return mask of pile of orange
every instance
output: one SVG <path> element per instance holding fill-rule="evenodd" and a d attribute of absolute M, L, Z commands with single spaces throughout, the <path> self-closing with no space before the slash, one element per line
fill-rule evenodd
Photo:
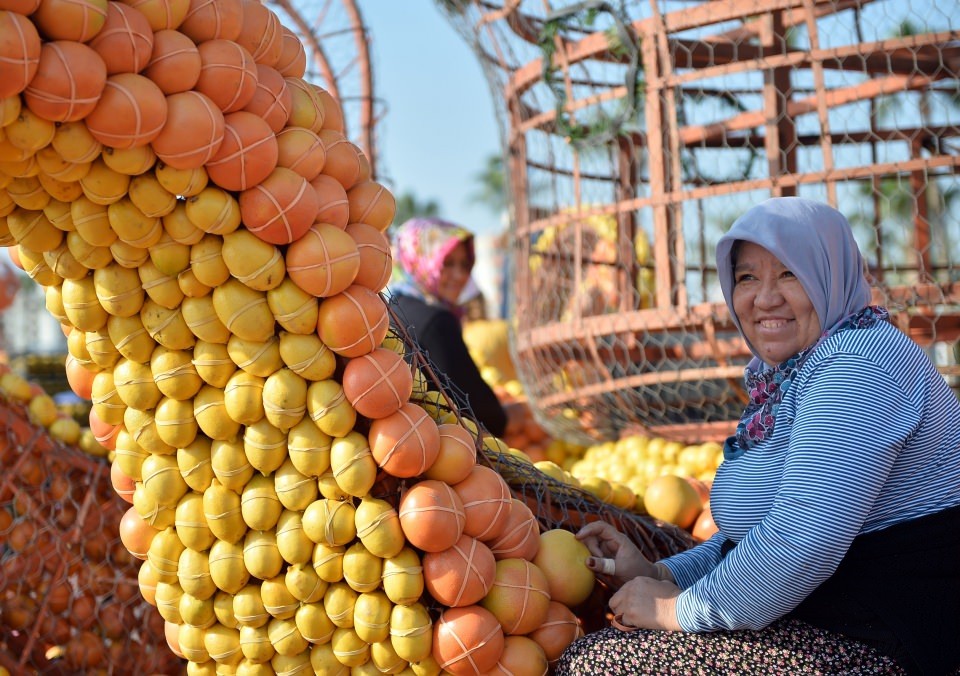
<path fill-rule="evenodd" d="M 506 627 L 482 602 L 497 584 L 498 561 L 535 562 L 538 526 L 529 508 L 512 497 L 502 477 L 476 462 L 477 436 L 439 403 L 402 343 L 388 333 L 388 310 L 380 294 L 392 265 L 385 231 L 395 216 L 394 197 L 370 177 L 369 161 L 345 136 L 339 102 L 305 78 L 305 53 L 297 37 L 259 0 L 12 0 L 0 15 L 0 243 L 44 290 L 47 308 L 67 334 L 72 388 L 92 401 L 90 428 L 110 453 L 113 488 L 129 505 L 119 527 L 123 544 L 139 561 L 139 590 L 164 618 L 168 645 L 188 661 L 187 673 L 397 673 L 415 664 L 419 673 L 513 673 L 518 661 L 546 665 L 579 633 L 579 623 L 568 606 L 554 600 L 540 623 Z"/>

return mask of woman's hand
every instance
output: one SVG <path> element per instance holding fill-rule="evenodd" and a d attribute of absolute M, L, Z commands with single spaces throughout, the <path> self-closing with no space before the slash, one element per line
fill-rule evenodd
<path fill-rule="evenodd" d="M 586 562 L 587 567 L 613 587 L 618 588 L 637 576 L 660 578 L 659 571 L 639 550 L 628 537 L 620 532 L 611 524 L 601 521 L 595 521 L 586 525 L 576 534 L 576 538 L 584 543 L 592 555 Z M 614 569 L 613 573 L 604 570 L 605 558 L 613 561 Z"/>
<path fill-rule="evenodd" d="M 611 598 L 609 604 L 611 610 L 619 623 L 631 628 L 657 629 L 675 631 L 683 631 L 676 619 L 676 597 L 682 592 L 677 586 L 670 582 L 652 579 L 648 577 L 638 577 L 623 585 Z"/>

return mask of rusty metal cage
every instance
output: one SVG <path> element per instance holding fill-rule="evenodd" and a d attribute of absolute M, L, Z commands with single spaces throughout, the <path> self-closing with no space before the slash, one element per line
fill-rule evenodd
<path fill-rule="evenodd" d="M 553 435 L 586 443 L 640 431 L 693 443 L 729 434 L 745 400 L 740 378 L 749 353 L 732 326 L 718 286 L 713 254 L 715 242 L 741 212 L 768 196 L 799 195 L 832 203 L 849 217 L 870 266 L 876 301 L 889 307 L 897 324 L 932 353 L 960 335 L 958 132 L 960 128 L 960 1 L 933 0 L 905 3 L 892 0 L 665 0 L 606 2 L 447 0 L 439 3 L 483 63 L 498 108 L 512 193 L 512 345 L 519 373 L 539 420 Z M 957 373 L 950 359 L 939 359 L 945 374 Z"/>

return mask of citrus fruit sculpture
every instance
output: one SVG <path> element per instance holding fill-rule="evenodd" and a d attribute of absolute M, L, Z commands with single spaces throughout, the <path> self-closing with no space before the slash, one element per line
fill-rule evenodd
<path fill-rule="evenodd" d="M 518 663 L 541 675 L 581 630 L 570 608 L 550 599 L 548 582 L 533 562 L 540 544 L 537 519 L 496 472 L 477 463 L 477 434 L 431 392 L 406 343 L 390 334 L 388 309 L 380 295 L 392 267 L 386 231 L 394 216 L 394 197 L 370 177 L 368 160 L 344 134 L 340 104 L 322 88 L 305 80 L 305 53 L 298 37 L 258 0 L 0 0 L 0 240 L 20 267 L 45 289 L 46 307 L 63 325 L 71 361 L 71 386 L 91 399 L 90 427 L 110 453 L 117 495 L 131 504 L 120 525 L 122 543 L 141 563 L 140 592 L 164 617 L 168 646 L 188 661 L 188 674 L 415 673 L 515 673 Z"/>

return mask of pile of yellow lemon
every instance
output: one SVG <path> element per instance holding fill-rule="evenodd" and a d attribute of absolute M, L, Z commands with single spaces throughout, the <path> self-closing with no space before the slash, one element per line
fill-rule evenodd
<path fill-rule="evenodd" d="M 688 445 L 658 437 L 647 437 L 635 435 L 626 437 L 614 442 L 606 442 L 586 448 L 581 457 L 570 463 L 569 470 L 572 475 L 582 480 L 587 477 L 598 477 L 626 484 L 641 496 L 650 482 L 662 475 L 673 475 L 695 478 L 705 482 L 712 481 L 717 468 L 723 460 L 722 446 L 715 442 Z"/>
<path fill-rule="evenodd" d="M 585 489 L 604 501 L 621 508 L 653 513 L 650 508 L 647 497 L 650 486 L 656 483 L 661 492 L 666 485 L 674 486 L 668 492 L 687 492 L 680 483 L 659 481 L 663 477 L 676 477 L 700 490 L 700 503 L 708 501 L 708 488 L 722 459 L 722 447 L 714 442 L 686 445 L 659 437 L 632 435 L 613 442 L 606 442 L 584 448 L 554 440 L 547 447 L 548 459 L 534 462 L 536 468 L 559 481 Z M 675 523 L 673 518 L 662 519 Z"/>
<path fill-rule="evenodd" d="M 26 407 L 30 421 L 37 425 L 47 428 L 53 438 L 70 445 L 78 445 L 81 449 L 94 456 L 105 456 L 108 452 L 96 440 L 89 428 L 83 428 L 69 415 L 58 408 L 53 398 L 44 392 L 40 386 L 27 380 L 12 370 L 8 365 L 0 363 L 0 395 L 8 401 L 18 403 Z"/>

